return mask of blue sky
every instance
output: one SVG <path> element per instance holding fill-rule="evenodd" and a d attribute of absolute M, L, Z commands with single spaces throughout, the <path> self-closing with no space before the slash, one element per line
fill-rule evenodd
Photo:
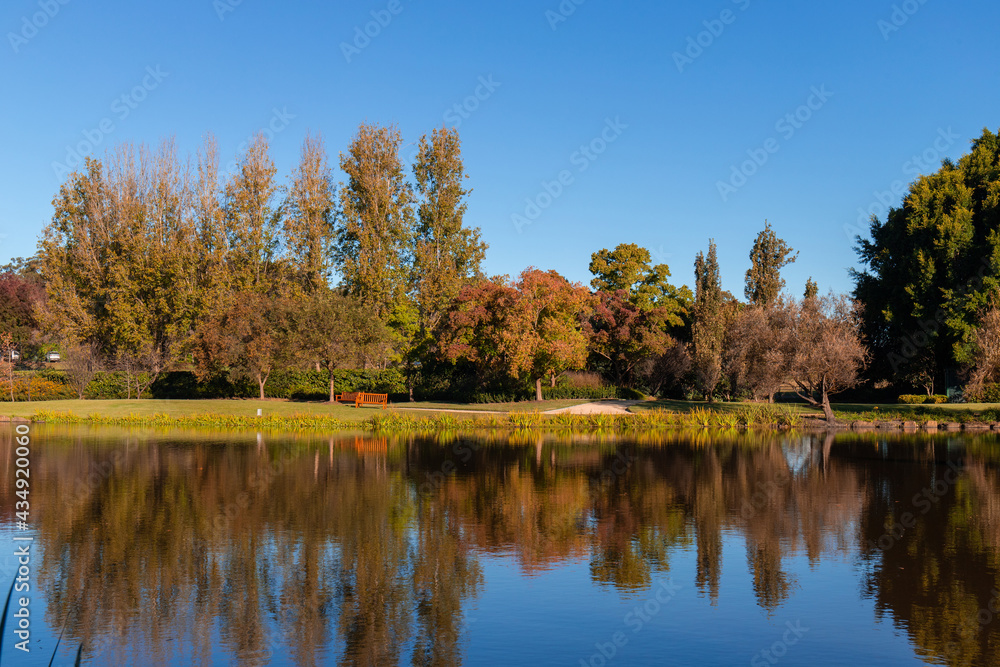
<path fill-rule="evenodd" d="M 458 121 L 472 193 L 466 223 L 480 227 L 489 248 L 485 269 L 489 274 L 515 274 L 530 264 L 588 283 L 590 253 L 625 242 L 641 244 L 670 266 L 676 283 L 691 284 L 694 255 L 716 238 L 724 287 L 741 297 L 750 246 L 766 219 L 801 255 L 783 274 L 796 295 L 812 275 L 823 290 L 849 291 L 848 269 L 857 262 L 851 238 L 864 211 L 900 202 L 900 186 L 965 152 L 984 127 L 1000 128 L 1000 43 L 994 37 L 1000 11 L 994 4 L 926 0 L 780 4 L 749 0 L 613 3 L 607 0 L 512 0 L 502 3 L 396 0 L 342 3 L 185 0 L 163 3 L 6 0 L 0 10 L 0 119 L 0 258 L 32 255 L 73 149 L 99 155 L 119 142 L 156 142 L 174 136 L 182 154 L 195 151 L 206 131 L 216 134 L 225 165 L 251 134 L 272 125 L 272 153 L 283 179 L 288 178 L 306 131 L 321 132 L 334 161 L 362 121 L 399 125 L 408 157 L 421 134 Z"/>

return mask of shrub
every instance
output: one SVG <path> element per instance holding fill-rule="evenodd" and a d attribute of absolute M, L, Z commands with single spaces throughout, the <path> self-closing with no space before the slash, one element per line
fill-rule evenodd
<path fill-rule="evenodd" d="M 934 395 L 925 397 L 924 404 L 944 404 L 948 402 L 948 399 L 946 395 Z"/>
<path fill-rule="evenodd" d="M 921 395 L 900 395 L 898 399 L 898 403 L 912 405 L 921 404 L 925 402 L 925 396 Z"/>
<path fill-rule="evenodd" d="M 534 392 L 527 389 L 517 390 L 492 392 L 476 392 L 470 395 L 468 399 L 470 403 L 480 404 L 495 403 L 510 403 L 530 400 L 534 398 Z"/>
<path fill-rule="evenodd" d="M 614 398 L 616 395 L 616 391 L 613 387 L 599 386 L 580 386 L 558 385 L 555 387 L 543 387 L 543 396 L 546 400 L 561 399 L 593 399 Z"/>
<path fill-rule="evenodd" d="M 19 402 L 70 399 L 77 397 L 73 389 L 64 382 L 38 374 L 16 373 L 14 379 L 14 399 Z M 11 394 L 10 383 L 7 378 L 1 378 L 0 383 L 0 401 L 10 402 Z"/>
<path fill-rule="evenodd" d="M 625 400 L 644 400 L 646 397 L 644 393 L 635 389 L 624 387 L 617 388 L 617 398 Z"/>
<path fill-rule="evenodd" d="M 580 388 L 602 389 L 606 386 L 601 377 L 598 373 L 583 371 L 568 371 L 560 379 L 559 384 L 564 384 L 569 387 Z"/>
<path fill-rule="evenodd" d="M 992 403 L 1000 403 L 1000 384 L 996 383 L 988 383 L 983 386 L 982 390 L 973 394 L 966 394 L 966 398 L 969 402 Z"/>
<path fill-rule="evenodd" d="M 96 373 L 94 377 L 88 385 L 84 393 L 85 398 L 90 399 L 126 399 L 129 395 L 127 380 L 127 376 L 124 372 L 116 371 L 101 371 Z"/>

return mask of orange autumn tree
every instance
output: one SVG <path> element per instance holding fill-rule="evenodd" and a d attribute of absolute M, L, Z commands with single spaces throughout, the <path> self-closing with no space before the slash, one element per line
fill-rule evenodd
<path fill-rule="evenodd" d="M 472 363 L 484 380 L 498 375 L 534 381 L 537 400 L 542 400 L 541 379 L 585 366 L 588 340 L 583 327 L 591 308 L 589 291 L 579 283 L 571 283 L 557 272 L 527 268 L 514 282 L 503 276 L 480 281 L 463 289 L 442 322 L 439 338 L 443 355 L 453 362 L 463 360 Z"/>

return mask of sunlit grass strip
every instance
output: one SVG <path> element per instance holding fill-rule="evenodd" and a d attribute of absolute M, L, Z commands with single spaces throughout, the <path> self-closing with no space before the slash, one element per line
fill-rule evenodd
<path fill-rule="evenodd" d="M 883 422 L 897 422 L 910 421 L 922 424 L 931 421 L 942 423 L 948 422 L 967 423 L 991 423 L 1000 422 L 1000 409 L 974 410 L 953 410 L 930 407 L 917 406 L 912 409 L 881 409 L 875 406 L 871 410 L 854 412 L 842 411 L 835 411 L 835 417 L 839 420 L 850 423 L 855 421 L 876 423 Z"/>
<path fill-rule="evenodd" d="M 32 421 L 59 424 L 73 424 L 107 426 L 160 427 L 181 427 L 241 430 L 357 430 L 361 423 L 320 415 L 301 414 L 289 416 L 271 415 L 258 417 L 254 416 L 211 414 L 173 416 L 165 414 L 112 416 L 94 415 L 83 416 L 68 412 L 53 412 L 41 411 L 32 415 Z"/>
<path fill-rule="evenodd" d="M 173 416 L 165 414 L 112 416 L 93 415 L 83 416 L 68 412 L 38 412 L 31 418 L 37 422 L 107 426 L 204 428 L 238 430 L 295 431 L 319 431 L 364 430 L 374 432 L 477 430 L 565 430 L 581 432 L 634 432 L 672 428 L 786 428 L 800 426 L 802 418 L 793 410 L 779 406 L 746 407 L 734 412 L 698 408 L 689 412 L 650 410 L 634 414 L 566 414 L 548 415 L 537 412 L 518 412 L 506 414 L 468 416 L 449 413 L 422 416 L 392 411 L 379 412 L 360 422 L 313 414 L 252 416 L 210 414 L 183 416 Z"/>
<path fill-rule="evenodd" d="M 547 415 L 537 412 L 526 412 L 503 415 L 476 416 L 468 418 L 456 418 L 452 415 L 440 415 L 429 417 L 418 417 L 390 412 L 374 415 L 361 424 L 365 429 L 379 432 L 424 431 L 463 429 L 486 430 L 536 430 L 590 432 L 617 432 L 624 433 L 676 428 L 788 428 L 801 426 L 802 417 L 792 410 L 775 406 L 764 406 L 759 408 L 750 408 L 735 412 L 720 412 L 702 408 L 687 413 L 662 410 L 649 410 L 634 414 L 567 414 Z"/>

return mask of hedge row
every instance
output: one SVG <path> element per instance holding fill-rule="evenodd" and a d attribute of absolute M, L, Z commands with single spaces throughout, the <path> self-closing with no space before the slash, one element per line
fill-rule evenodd
<path fill-rule="evenodd" d="M 222 375 L 201 383 L 191 371 L 172 371 L 161 374 L 144 394 L 144 398 L 171 399 L 255 398 L 260 394 L 256 382 L 249 380 L 231 381 Z M 329 395 L 329 371 L 284 370 L 272 373 L 265 386 L 265 397 L 299 400 L 326 400 Z M 398 395 L 406 393 L 405 379 L 398 369 L 383 370 L 337 370 L 334 375 L 336 392 L 362 391 Z M 59 371 L 46 371 L 38 374 L 19 373 L 15 383 L 15 400 L 20 401 L 28 400 L 27 383 L 30 377 L 31 387 L 31 400 L 48 400 L 77 398 L 76 392 L 70 387 L 66 373 Z M 130 396 L 124 372 L 98 372 L 85 390 L 85 397 L 91 399 L 124 399 Z M 6 394 L 0 394 L 0 401 L 10 401 L 9 387 L 0 383 L 0 389 L 6 389 Z M 134 386 L 130 394 L 134 399 Z"/>
<path fill-rule="evenodd" d="M 256 398 L 260 391 L 255 381 L 247 379 L 233 381 L 225 376 L 216 376 L 201 383 L 191 371 L 172 371 L 161 374 L 143 394 L 143 398 L 164 399 L 199 399 Z M 265 386 L 265 397 L 297 400 L 326 400 L 329 395 L 329 372 L 291 369 L 272 373 Z M 404 400 L 408 397 L 405 378 L 399 369 L 382 370 L 337 370 L 334 375 L 336 393 L 361 391 L 390 394 L 394 400 Z M 77 397 L 64 371 L 47 370 L 39 372 L 19 372 L 15 384 L 15 399 L 22 402 L 29 399 L 27 382 L 31 382 L 30 400 L 72 399 Z M 606 398 L 643 399 L 642 393 L 634 390 L 582 383 L 560 381 L 557 387 L 543 386 L 544 399 L 579 399 L 596 400 Z M 84 391 L 87 399 L 118 399 L 135 398 L 135 385 L 129 390 L 126 373 L 118 371 L 98 372 Z M 522 386 L 498 392 L 473 392 L 463 398 L 474 403 L 500 403 L 534 399 L 534 386 Z M 9 387 L 0 382 L 0 401 L 10 400 Z"/>

